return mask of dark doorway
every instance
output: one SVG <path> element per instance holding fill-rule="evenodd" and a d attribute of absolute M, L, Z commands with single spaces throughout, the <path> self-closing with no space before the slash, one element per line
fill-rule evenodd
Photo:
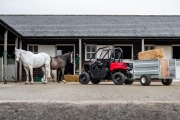
<path fill-rule="evenodd" d="M 59 51 L 60 50 L 62 54 L 69 53 L 67 52 L 72 52 L 73 50 L 73 46 L 57 46 L 57 51 Z M 65 69 L 65 73 L 63 74 L 74 74 L 74 65 L 72 63 L 68 62 Z"/>
<path fill-rule="evenodd" d="M 123 59 L 132 59 L 132 46 L 114 46 L 116 47 L 120 47 L 123 51 L 122 55 L 123 53 Z"/>
<path fill-rule="evenodd" d="M 179 50 L 180 52 L 180 46 L 173 46 L 173 59 L 180 59 L 180 55 Z"/>

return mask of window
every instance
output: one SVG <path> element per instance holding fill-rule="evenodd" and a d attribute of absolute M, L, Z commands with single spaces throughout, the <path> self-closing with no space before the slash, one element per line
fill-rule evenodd
<path fill-rule="evenodd" d="M 155 49 L 155 45 L 145 45 L 145 51 L 150 50 L 151 50 Z"/>
<path fill-rule="evenodd" d="M 93 58 L 91 57 L 95 54 L 96 50 L 96 45 L 86 45 L 85 48 L 85 59 L 88 60 L 92 58 L 92 59 L 95 59 L 96 57 L 95 55 Z"/>
<path fill-rule="evenodd" d="M 27 45 L 27 50 L 33 52 L 34 53 L 38 53 L 38 45 Z"/>

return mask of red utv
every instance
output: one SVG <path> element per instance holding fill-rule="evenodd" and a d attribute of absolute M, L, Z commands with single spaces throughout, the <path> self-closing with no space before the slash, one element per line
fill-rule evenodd
<path fill-rule="evenodd" d="M 81 73 L 79 77 L 79 82 L 82 84 L 87 84 L 91 81 L 93 84 L 97 84 L 103 79 L 107 80 L 111 80 L 117 85 L 121 85 L 124 83 L 128 85 L 132 84 L 134 82 L 133 75 L 130 71 L 133 69 L 131 67 L 130 69 L 129 63 L 123 62 L 123 51 L 120 47 L 116 48 L 111 48 L 107 46 L 108 47 L 103 47 L 98 49 L 88 62 L 84 64 L 84 72 Z M 97 54 L 100 54 L 99 58 L 95 59 L 97 56 Z"/>

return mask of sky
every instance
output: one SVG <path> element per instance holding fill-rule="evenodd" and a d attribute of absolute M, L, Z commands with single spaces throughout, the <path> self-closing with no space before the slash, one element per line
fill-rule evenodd
<path fill-rule="evenodd" d="M 0 0 L 0 14 L 28 14 L 59 15 L 180 15 L 180 0 Z"/>

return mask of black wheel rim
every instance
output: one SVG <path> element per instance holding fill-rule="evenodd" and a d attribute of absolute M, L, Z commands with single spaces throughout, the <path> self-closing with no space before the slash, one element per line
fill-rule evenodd
<path fill-rule="evenodd" d="M 121 77 L 118 75 L 116 75 L 115 78 L 115 82 L 117 83 L 121 82 Z"/>

